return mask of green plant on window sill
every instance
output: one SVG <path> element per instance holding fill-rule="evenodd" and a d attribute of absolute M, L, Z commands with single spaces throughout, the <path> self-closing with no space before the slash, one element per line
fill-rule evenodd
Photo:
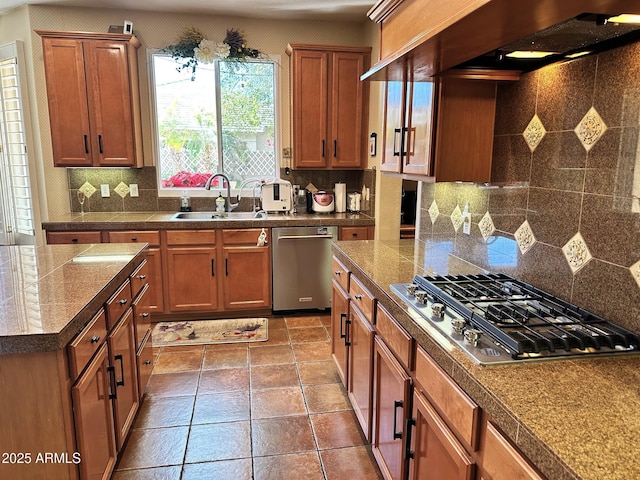
<path fill-rule="evenodd" d="M 229 61 L 245 61 L 249 58 L 257 59 L 266 57 L 263 53 L 256 49 L 249 48 L 246 44 L 244 34 L 234 29 L 228 29 L 226 36 L 221 44 L 207 39 L 196 27 L 190 27 L 185 30 L 179 38 L 177 43 L 163 48 L 162 52 L 169 53 L 174 60 L 181 64 L 176 70 L 181 71 L 186 68 L 190 68 L 192 75 L 191 79 L 195 80 L 195 74 L 198 63 L 208 64 L 217 59 Z"/>

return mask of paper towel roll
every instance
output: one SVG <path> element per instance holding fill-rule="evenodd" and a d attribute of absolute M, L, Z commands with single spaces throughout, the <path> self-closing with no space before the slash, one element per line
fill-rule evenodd
<path fill-rule="evenodd" d="M 342 213 L 346 212 L 346 183 L 336 183 L 334 187 L 335 205 L 335 211 L 338 213 Z"/>

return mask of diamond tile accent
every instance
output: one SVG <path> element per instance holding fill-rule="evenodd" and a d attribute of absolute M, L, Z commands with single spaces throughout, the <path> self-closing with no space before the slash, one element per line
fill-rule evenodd
<path fill-rule="evenodd" d="M 120 182 L 116 187 L 114 191 L 123 198 L 127 196 L 129 194 L 130 190 L 128 186 L 124 182 Z"/>
<path fill-rule="evenodd" d="M 524 138 L 530 149 L 533 152 L 546 134 L 546 130 L 543 125 L 536 113 L 523 133 Z"/>
<path fill-rule="evenodd" d="M 579 232 L 564 245 L 562 249 L 566 259 L 571 269 L 573 274 L 575 274 L 591 260 L 592 256 L 581 234 Z"/>
<path fill-rule="evenodd" d="M 91 197 L 97 190 L 93 185 L 88 182 L 85 182 L 79 189 L 79 191 L 81 191 L 85 194 L 87 198 Z"/>
<path fill-rule="evenodd" d="M 456 232 L 458 231 L 461 226 L 463 222 L 463 220 L 462 213 L 458 205 L 457 204 L 451 215 L 451 220 L 454 228 Z"/>
<path fill-rule="evenodd" d="M 575 132 L 583 146 L 588 151 L 595 145 L 607 129 L 606 125 L 598 113 L 592 106 L 575 129 Z"/>
<path fill-rule="evenodd" d="M 518 228 L 514 234 L 517 243 L 522 255 L 526 254 L 533 246 L 536 242 L 536 239 L 530 226 L 527 220 L 525 220 L 522 225 Z"/>
<path fill-rule="evenodd" d="M 487 211 L 480 221 L 478 226 L 485 241 L 492 235 L 495 230 L 495 227 L 491 217 L 488 211 Z"/>
<path fill-rule="evenodd" d="M 439 209 L 435 199 L 434 199 L 428 210 L 429 214 L 432 224 L 434 224 L 437 219 L 439 215 Z"/>
<path fill-rule="evenodd" d="M 638 261 L 638 262 L 631 266 L 630 269 L 632 275 L 636 281 L 639 287 L 640 287 L 640 261 Z"/>

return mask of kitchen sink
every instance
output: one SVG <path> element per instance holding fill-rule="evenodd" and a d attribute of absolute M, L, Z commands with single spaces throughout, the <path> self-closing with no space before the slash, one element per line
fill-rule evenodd
<path fill-rule="evenodd" d="M 190 220 L 194 221 L 217 220 L 248 220 L 267 219 L 267 213 L 263 211 L 258 212 L 228 212 L 224 213 L 214 212 L 177 212 L 170 218 L 173 220 Z"/>

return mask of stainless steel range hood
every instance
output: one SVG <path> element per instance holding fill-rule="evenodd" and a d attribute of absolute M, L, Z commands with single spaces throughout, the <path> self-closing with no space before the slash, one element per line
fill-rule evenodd
<path fill-rule="evenodd" d="M 486 53 L 454 67 L 459 70 L 505 70 L 521 72 L 528 72 L 550 64 L 600 52 L 625 45 L 640 40 L 640 24 L 632 23 L 617 23 L 607 20 L 614 15 L 608 15 L 584 13 L 566 21 L 552 26 Z M 523 55 L 511 56 L 517 51 Z"/>

